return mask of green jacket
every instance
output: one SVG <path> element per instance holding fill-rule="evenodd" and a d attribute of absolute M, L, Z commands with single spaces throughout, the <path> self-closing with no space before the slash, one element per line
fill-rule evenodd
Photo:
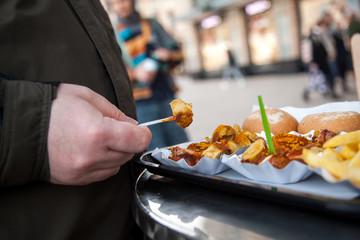
<path fill-rule="evenodd" d="M 86 86 L 104 96 L 129 116 L 135 118 L 135 108 L 130 84 L 126 70 L 121 59 L 121 52 L 116 42 L 110 21 L 99 0 L 0 0 L 0 74 L 0 157 L 0 239 L 129 239 L 133 236 L 134 222 L 131 216 L 130 205 L 130 191 L 131 179 L 130 166 L 124 165 L 117 175 L 104 181 L 84 186 L 63 186 L 49 183 L 49 168 L 46 142 L 51 103 L 56 96 L 56 83 L 70 83 Z"/>

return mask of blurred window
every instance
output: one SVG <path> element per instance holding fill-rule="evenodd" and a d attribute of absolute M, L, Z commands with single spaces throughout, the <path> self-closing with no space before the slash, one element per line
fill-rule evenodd
<path fill-rule="evenodd" d="M 279 61 L 279 49 L 278 38 L 275 25 L 274 17 L 271 11 L 267 11 L 253 16 L 249 16 L 249 43 L 252 63 L 255 65 L 259 65 L 270 64 Z"/>
<path fill-rule="evenodd" d="M 203 28 L 199 23 L 198 27 L 200 38 L 200 49 L 203 68 L 206 71 L 216 71 L 222 69 L 226 65 L 228 60 L 226 55 L 227 45 L 226 45 L 230 40 L 230 35 L 228 27 L 224 24 L 220 24 L 214 27 L 210 28 Z"/>

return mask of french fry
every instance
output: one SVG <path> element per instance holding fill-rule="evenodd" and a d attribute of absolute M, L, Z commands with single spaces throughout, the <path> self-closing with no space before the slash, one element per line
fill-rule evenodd
<path fill-rule="evenodd" d="M 358 151 L 350 161 L 349 164 L 350 167 L 360 167 L 360 151 Z"/>
<path fill-rule="evenodd" d="M 347 177 L 347 165 L 348 163 L 343 161 L 340 154 L 333 149 L 331 148 L 325 148 L 323 152 L 323 156 L 321 164 L 323 168 L 330 172 L 333 176 L 339 179 L 343 179 Z"/>
<path fill-rule="evenodd" d="M 355 131 L 347 133 L 343 135 L 338 135 L 325 142 L 323 146 L 325 148 L 333 147 L 337 147 L 343 145 L 351 144 L 360 142 L 360 130 L 356 131 Z"/>
<path fill-rule="evenodd" d="M 357 151 L 358 150 L 355 150 L 351 147 L 349 145 L 345 145 L 340 151 L 341 152 L 339 152 L 342 158 L 345 159 L 351 159 L 356 155 Z"/>
<path fill-rule="evenodd" d="M 355 185 L 360 188 L 360 130 L 341 135 L 338 135 L 332 138 L 323 145 L 323 149 L 321 154 L 313 148 L 310 150 L 304 148 L 302 153 L 303 159 L 308 165 L 314 168 L 321 167 L 328 171 L 332 176 L 340 180 L 343 179 L 347 179 Z M 343 147 L 339 150 L 335 150 L 334 147 Z"/>
<path fill-rule="evenodd" d="M 310 167 L 314 168 L 321 167 L 322 165 L 322 157 L 317 154 L 318 153 L 307 149 L 303 149 L 302 155 L 303 157 L 303 159 Z"/>
<path fill-rule="evenodd" d="M 351 182 L 355 185 L 360 188 L 360 168 L 349 168 L 348 173 L 348 177 Z"/>
<path fill-rule="evenodd" d="M 357 152 L 360 148 L 360 142 L 354 142 L 356 143 L 351 143 L 346 145 L 344 145 L 348 147 L 355 152 Z"/>

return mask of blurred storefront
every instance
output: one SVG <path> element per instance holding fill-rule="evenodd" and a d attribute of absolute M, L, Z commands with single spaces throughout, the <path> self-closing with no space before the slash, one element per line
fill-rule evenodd
<path fill-rule="evenodd" d="M 200 72 L 193 72 L 194 69 L 188 69 L 199 77 L 219 76 L 223 67 L 227 64 L 226 50 L 229 49 L 233 52 L 239 66 L 245 74 L 253 74 L 275 72 L 290 72 L 299 71 L 301 67 L 299 49 L 300 44 L 299 19 L 299 5 L 297 0 L 277 0 L 239 1 L 208 1 L 199 0 L 195 2 L 195 9 L 201 9 L 204 11 L 199 11 L 193 10 L 193 14 L 189 14 L 183 18 L 194 25 L 198 34 L 199 48 L 201 67 Z"/>
<path fill-rule="evenodd" d="M 333 19 L 345 29 L 348 23 L 348 18 L 352 12 L 359 13 L 360 9 L 360 0 L 224 0 L 220 1 L 216 0 L 137 0 L 138 9 L 144 16 L 156 17 L 162 22 L 166 29 L 173 34 L 175 38 L 179 40 L 183 46 L 185 59 L 184 66 L 184 71 L 196 78 L 207 77 L 218 77 L 227 62 L 226 50 L 230 48 L 239 66 L 245 74 L 255 74 L 279 72 L 293 72 L 302 71 L 301 52 L 301 40 L 307 36 L 311 28 L 325 12 L 331 12 Z"/>

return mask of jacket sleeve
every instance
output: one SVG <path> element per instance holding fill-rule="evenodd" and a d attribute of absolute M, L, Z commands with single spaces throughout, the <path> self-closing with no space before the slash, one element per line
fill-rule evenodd
<path fill-rule="evenodd" d="M 6 186 L 23 184 L 30 181 L 37 180 L 49 180 L 50 175 L 47 148 L 47 137 L 51 105 L 52 100 L 55 96 L 56 90 L 56 86 L 49 84 L 37 82 L 14 80 L 6 80 L 0 77 L 0 135 L 1 139 L 0 144 L 0 186 Z"/>

